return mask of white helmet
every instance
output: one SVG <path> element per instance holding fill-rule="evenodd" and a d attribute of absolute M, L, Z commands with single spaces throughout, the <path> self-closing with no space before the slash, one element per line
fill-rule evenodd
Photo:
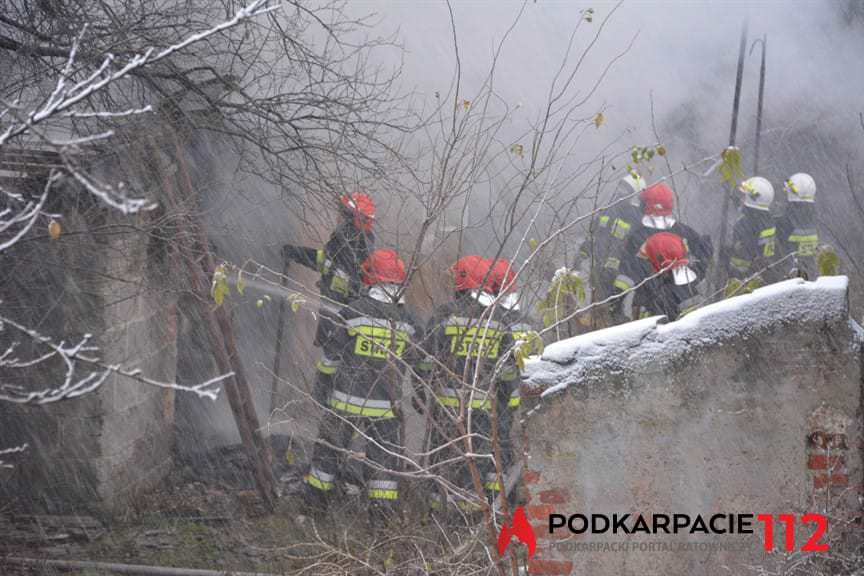
<path fill-rule="evenodd" d="M 743 181 L 738 187 L 739 191 L 744 194 L 744 205 L 757 210 L 769 211 L 774 198 L 774 192 L 773 185 L 765 178 L 756 176 Z"/>
<path fill-rule="evenodd" d="M 638 208 L 640 205 L 639 194 L 645 189 L 646 183 L 642 177 L 635 172 L 631 172 L 620 180 L 615 192 L 614 198 L 621 198 L 630 196 L 630 204 Z"/>
<path fill-rule="evenodd" d="M 787 201 L 792 202 L 815 202 L 816 187 L 814 179 L 809 174 L 803 173 L 796 173 L 789 178 L 784 185 L 787 195 Z"/>

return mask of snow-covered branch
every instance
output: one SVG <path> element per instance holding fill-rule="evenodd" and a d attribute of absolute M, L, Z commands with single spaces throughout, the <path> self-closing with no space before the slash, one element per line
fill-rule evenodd
<path fill-rule="evenodd" d="M 57 371 L 62 373 L 57 383 L 35 389 L 20 385 L 0 381 L 0 401 L 22 404 L 47 404 L 78 397 L 98 389 L 113 375 L 129 378 L 147 385 L 193 393 L 202 398 L 217 400 L 220 383 L 234 376 L 233 372 L 218 376 L 201 383 L 189 386 L 171 382 L 162 382 L 142 375 L 141 370 L 107 363 L 99 355 L 99 348 L 92 343 L 93 335 L 86 334 L 72 342 L 58 341 L 0 314 L 0 330 L 16 335 L 0 354 L 0 367 L 6 374 L 46 366 L 51 362 L 59 363 L 62 368 Z M 18 353 L 22 340 L 27 340 L 38 351 L 26 357 L 20 357 Z"/>
<path fill-rule="evenodd" d="M 4 456 L 8 456 L 22 453 L 28 450 L 29 446 L 27 443 L 20 445 L 15 447 L 0 449 L 0 469 L 9 469 L 14 468 L 14 465 L 7 463 L 3 458 Z"/>

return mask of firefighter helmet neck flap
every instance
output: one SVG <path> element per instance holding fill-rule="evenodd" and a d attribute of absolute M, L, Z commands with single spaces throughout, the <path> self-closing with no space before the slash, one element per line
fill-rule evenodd
<path fill-rule="evenodd" d="M 789 178 L 784 184 L 784 188 L 787 194 L 787 202 L 804 202 L 815 203 L 816 187 L 815 182 L 812 176 L 806 173 L 796 173 Z"/>
<path fill-rule="evenodd" d="M 376 300 L 391 303 L 398 299 L 399 303 L 403 302 L 400 292 L 406 277 L 406 271 L 405 264 L 393 249 L 377 249 L 361 264 L 361 279 L 363 284 L 370 287 L 369 296 Z"/>
<path fill-rule="evenodd" d="M 363 193 L 356 192 L 350 195 L 343 195 L 340 200 L 345 216 L 350 219 L 356 229 L 365 232 L 371 232 L 375 214 L 375 207 L 374 203 L 370 197 Z"/>
<path fill-rule="evenodd" d="M 643 190 L 640 194 L 640 201 L 643 213 L 642 224 L 649 228 L 661 230 L 666 230 L 671 228 L 675 224 L 676 220 L 673 214 L 674 208 L 674 194 L 671 188 L 663 182 L 659 182 Z"/>
<path fill-rule="evenodd" d="M 688 252 L 685 244 L 681 237 L 676 234 L 663 232 L 651 235 L 642 247 L 643 254 L 649 261 L 655 273 L 664 270 L 671 271 L 673 281 L 675 285 L 681 286 L 693 283 L 698 279 L 697 275 L 689 266 Z"/>
<path fill-rule="evenodd" d="M 758 176 L 745 179 L 737 188 L 743 195 L 744 206 L 757 210 L 765 211 L 769 211 L 774 198 L 774 189 L 772 184 L 767 179 Z"/>

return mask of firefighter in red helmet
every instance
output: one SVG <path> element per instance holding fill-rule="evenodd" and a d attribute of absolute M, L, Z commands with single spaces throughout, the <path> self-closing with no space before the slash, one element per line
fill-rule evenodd
<path fill-rule="evenodd" d="M 501 307 L 487 307 L 495 299 L 484 289 L 492 275 L 490 261 L 478 256 L 468 256 L 458 260 L 451 269 L 456 298 L 436 310 L 427 327 L 425 348 L 429 357 L 426 361 L 427 377 L 423 379 L 431 383 L 433 427 L 431 437 L 433 463 L 459 460 L 466 448 L 464 441 L 452 442 L 462 436 L 459 424 L 471 423 L 472 451 L 478 454 L 489 454 L 493 451 L 490 442 L 493 402 L 497 411 L 509 402 L 512 382 L 519 381 L 513 358 L 502 367 L 497 364 L 514 342 L 505 318 L 506 310 Z M 463 496 L 453 502 L 466 513 L 480 510 L 478 503 L 465 495 L 474 493 L 473 480 L 468 465 L 446 465 L 442 472 L 452 483 L 464 490 Z M 475 461 L 487 498 L 495 499 L 503 487 L 492 458 L 479 458 Z M 432 489 L 430 496 L 433 509 L 443 509 L 445 494 Z M 510 376 L 506 386 L 498 384 Z M 471 418 L 463 416 L 470 410 Z"/>
<path fill-rule="evenodd" d="M 285 245 L 282 250 L 283 258 L 286 264 L 292 261 L 322 273 L 318 285 L 323 299 L 337 305 L 345 304 L 358 295 L 362 287 L 360 265 L 367 259 L 374 246 L 374 236 L 372 230 L 375 214 L 375 205 L 367 194 L 356 192 L 350 195 L 343 195 L 340 200 L 341 222 L 333 232 L 323 248 L 317 248 L 289 245 Z M 326 399 L 321 395 L 330 385 L 330 380 L 335 371 L 334 360 L 323 352 L 317 366 L 315 393 L 316 400 L 320 402 Z M 327 341 L 332 335 L 334 328 L 333 316 L 323 306 L 320 311 L 314 342 L 315 346 L 324 349 Z"/>
<path fill-rule="evenodd" d="M 613 266 L 618 270 L 613 283 L 613 294 L 620 295 L 636 286 L 655 272 L 646 256 L 645 245 L 648 238 L 660 232 L 669 232 L 681 238 L 688 252 L 690 266 L 700 279 L 705 278 L 713 252 L 713 247 L 709 236 L 701 236 L 690 227 L 678 221 L 674 214 L 674 192 L 666 183 L 660 182 L 646 188 L 640 195 L 643 216 L 640 227 L 628 236 L 621 252 L 607 261 L 607 266 Z M 623 298 L 619 297 L 612 304 L 612 316 L 619 321 L 625 320 L 623 309 Z"/>
<path fill-rule="evenodd" d="M 649 262 L 652 277 L 636 291 L 633 305 L 635 318 L 642 318 L 657 315 L 665 315 L 671 322 L 698 306 L 700 301 L 696 286 L 700 278 L 691 265 L 690 255 L 684 241 L 679 235 L 669 232 L 659 232 L 650 236 L 643 245 L 640 256 Z"/>
<path fill-rule="evenodd" d="M 333 334 L 324 344 L 324 355 L 333 361 L 334 372 L 325 396 L 327 409 L 321 422 L 310 468 L 304 479 L 307 504 L 315 510 L 326 506 L 335 495 L 339 473 L 339 451 L 348 450 L 357 430 L 367 437 L 366 457 L 372 465 L 364 467 L 367 497 L 373 519 L 381 515 L 390 516 L 397 510 L 400 494 L 396 473 L 400 468 L 399 454 L 401 450 L 399 411 L 402 381 L 409 366 L 414 365 L 420 331 L 411 314 L 405 309 L 402 294 L 406 277 L 405 264 L 394 250 L 378 248 L 360 266 L 361 282 L 369 289 L 344 306 L 334 324 Z"/>

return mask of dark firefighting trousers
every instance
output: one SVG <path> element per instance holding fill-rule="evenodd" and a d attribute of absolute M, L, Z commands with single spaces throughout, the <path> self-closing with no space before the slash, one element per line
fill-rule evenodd
<path fill-rule="evenodd" d="M 471 494 L 477 494 L 469 465 L 463 456 L 467 450 L 464 436 L 456 422 L 459 416 L 460 399 L 454 390 L 446 388 L 442 394 L 438 394 L 432 408 L 433 427 L 430 437 L 432 453 L 430 463 L 435 471 L 456 486 Z M 472 411 L 469 430 L 467 417 L 464 422 L 465 432 L 472 434 L 471 451 L 479 456 L 494 455 L 494 447 L 492 443 L 492 424 L 491 401 L 477 393 L 472 401 Z M 494 500 L 503 488 L 502 478 L 498 476 L 494 460 L 487 457 L 474 458 L 484 492 L 488 500 Z M 497 407 L 499 448 L 504 461 L 512 461 L 512 445 L 510 441 L 510 426 L 513 411 L 500 402 Z M 455 498 L 455 505 L 465 512 L 473 512 L 481 510 L 477 504 L 463 498 Z M 445 496 L 434 489 L 429 495 L 433 509 L 440 510 L 444 508 Z M 506 471 L 506 462 L 502 462 L 502 472 Z"/>
<path fill-rule="evenodd" d="M 325 413 L 319 426 L 318 441 L 314 447 L 311 467 L 304 480 L 310 495 L 326 501 L 332 494 L 338 480 L 345 458 L 342 452 L 349 449 L 356 434 L 367 438 L 365 453 L 369 463 L 364 468 L 364 479 L 367 496 L 370 502 L 395 504 L 399 497 L 397 477 L 389 471 L 399 470 L 400 464 L 398 456 L 402 450 L 399 421 L 393 412 L 388 401 L 361 399 L 334 390 L 330 393 L 327 404 L 331 411 Z"/>

